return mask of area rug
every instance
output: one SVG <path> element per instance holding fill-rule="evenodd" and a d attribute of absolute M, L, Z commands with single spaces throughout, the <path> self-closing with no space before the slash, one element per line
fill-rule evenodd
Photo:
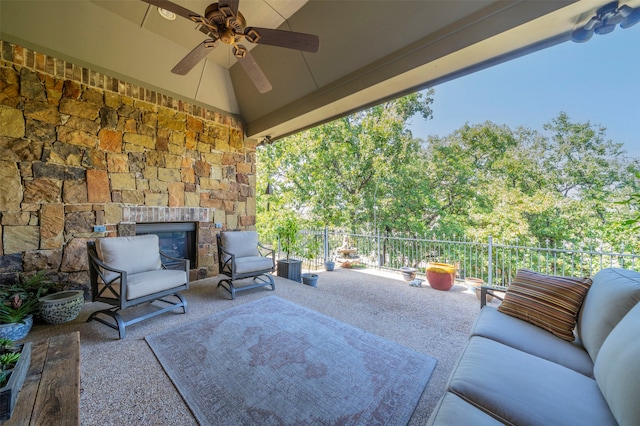
<path fill-rule="evenodd" d="M 199 321 L 147 337 L 146 341 L 201 425 L 403 425 L 408 422 L 436 364 L 434 359 L 352 326 L 275 296 L 268 297 L 226 310 Z"/>

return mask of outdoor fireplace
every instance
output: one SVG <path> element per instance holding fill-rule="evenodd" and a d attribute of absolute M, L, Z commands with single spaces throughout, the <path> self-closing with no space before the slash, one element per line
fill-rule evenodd
<path fill-rule="evenodd" d="M 157 234 L 160 239 L 160 248 L 171 256 L 182 257 L 190 260 L 190 281 L 198 280 L 217 273 L 215 266 L 215 257 L 214 234 L 213 229 L 215 225 L 212 221 L 214 210 L 210 208 L 190 207 L 142 206 L 122 206 L 122 221 L 117 224 L 117 236 L 131 236 L 139 234 Z"/>
<path fill-rule="evenodd" d="M 195 269 L 197 265 L 196 223 L 192 222 L 163 222 L 159 223 L 140 223 L 136 224 L 136 235 L 154 234 L 159 237 L 160 250 L 169 256 L 189 259 L 191 269 Z"/>

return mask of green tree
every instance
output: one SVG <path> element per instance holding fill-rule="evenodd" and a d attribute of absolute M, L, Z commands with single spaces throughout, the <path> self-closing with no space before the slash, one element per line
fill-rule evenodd
<path fill-rule="evenodd" d="M 623 155 L 622 144 L 606 140 L 606 129 L 588 122 L 582 123 L 571 122 L 567 114 L 562 112 L 551 122 L 543 127 L 548 136 L 536 138 L 532 150 L 537 153 L 535 168 L 544 179 L 539 182 L 556 196 L 554 207 L 529 217 L 532 231 L 540 240 L 546 239 L 552 242 L 569 241 L 600 241 L 616 219 L 615 202 L 630 184 L 629 173 L 633 167 Z"/>
<path fill-rule="evenodd" d="M 493 212 L 497 200 L 494 191 L 496 183 L 504 185 L 504 155 L 517 147 L 517 140 L 508 128 L 488 122 L 481 125 L 465 126 L 444 138 L 430 137 L 425 152 L 427 166 L 425 179 L 428 183 L 431 200 L 428 226 L 438 233 L 449 235 L 455 234 L 460 235 L 466 234 L 468 229 L 476 226 L 475 219 L 480 215 Z"/>
<path fill-rule="evenodd" d="M 278 196 L 272 198 L 270 205 L 295 211 L 319 224 L 345 228 L 353 231 L 373 227 L 375 203 L 380 218 L 391 218 L 393 207 L 386 211 L 389 196 L 398 196 L 402 190 L 396 184 L 407 185 L 408 173 L 415 173 L 415 169 L 407 165 L 415 161 L 420 161 L 420 141 L 413 138 L 406 125 L 411 116 L 419 114 L 427 120 L 431 115 L 431 91 L 425 96 L 417 93 L 388 102 L 289 137 L 258 150 L 258 161 L 261 172 L 268 174 Z M 423 200 L 419 197 L 420 206 L 412 206 L 416 211 L 420 211 Z M 262 207 L 258 208 L 259 215 L 266 210 Z M 266 178 L 262 177 L 257 180 L 264 184 Z"/>
<path fill-rule="evenodd" d="M 561 113 L 540 131 L 524 128 L 514 130 L 490 122 L 464 126 L 446 137 L 431 137 L 427 142 L 414 139 L 406 128 L 409 119 L 417 113 L 430 118 L 431 92 L 424 98 L 417 94 L 389 102 L 301 133 L 258 149 L 258 190 L 271 182 L 276 191 L 274 195 L 258 197 L 258 228 L 268 230 L 282 212 L 291 211 L 308 221 L 303 226 L 331 226 L 358 232 L 378 231 L 385 235 L 397 234 L 460 237 L 484 240 L 491 235 L 503 241 L 517 241 L 525 245 L 590 244 L 597 246 L 607 243 L 611 249 L 640 248 L 631 223 L 638 219 L 639 163 L 625 158 L 621 145 L 606 139 L 605 129 L 591 124 L 572 122 L 566 113 Z"/>
<path fill-rule="evenodd" d="M 625 158 L 620 145 L 605 139 L 605 129 L 586 123 L 573 123 L 565 112 L 544 127 L 542 132 L 521 128 L 515 131 L 490 123 L 463 127 L 445 138 L 430 138 L 425 150 L 426 162 L 429 166 L 426 180 L 430 183 L 432 228 L 449 235 L 456 234 L 483 240 L 489 235 L 505 240 L 518 240 L 525 244 L 555 245 L 564 242 L 596 243 L 606 241 L 617 245 L 631 236 L 617 225 L 623 209 L 616 203 L 636 185 L 633 178 L 637 165 Z"/>

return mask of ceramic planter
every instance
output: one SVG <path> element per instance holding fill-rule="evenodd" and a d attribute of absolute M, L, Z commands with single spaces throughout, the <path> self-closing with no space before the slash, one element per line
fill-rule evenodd
<path fill-rule="evenodd" d="M 431 287 L 437 290 L 447 291 L 450 290 L 454 283 L 455 277 L 455 266 L 450 264 L 441 263 L 437 263 L 427 263 L 426 272 L 427 279 Z"/>
<path fill-rule="evenodd" d="M 325 267 L 326 271 L 333 271 L 335 267 L 335 262 L 333 261 L 325 261 Z"/>
<path fill-rule="evenodd" d="M 417 271 L 419 271 L 415 268 L 409 267 L 401 267 L 400 270 L 405 281 L 411 281 L 415 279 Z"/>
<path fill-rule="evenodd" d="M 33 323 L 33 315 L 29 315 L 25 317 L 23 323 L 17 322 L 19 323 L 0 324 L 0 338 L 3 338 L 15 341 L 19 340 L 27 336 L 32 327 Z"/>
<path fill-rule="evenodd" d="M 74 320 L 78 315 L 82 308 L 84 303 L 84 292 L 81 290 L 72 290 L 59 292 L 44 296 L 39 299 L 40 305 L 39 315 L 46 322 L 50 324 L 58 324 Z"/>
<path fill-rule="evenodd" d="M 465 283 L 470 290 L 475 290 L 476 295 L 479 301 L 481 298 L 481 288 L 483 284 L 484 286 L 484 281 L 480 278 L 472 277 L 468 277 L 466 278 L 465 279 Z M 487 297 L 487 302 L 490 302 L 493 298 L 494 297 L 488 294 Z"/>
<path fill-rule="evenodd" d="M 306 274 L 302 274 L 302 280 L 304 284 L 314 287 L 317 287 L 317 284 L 319 277 L 317 274 L 309 273 L 304 273 Z"/>

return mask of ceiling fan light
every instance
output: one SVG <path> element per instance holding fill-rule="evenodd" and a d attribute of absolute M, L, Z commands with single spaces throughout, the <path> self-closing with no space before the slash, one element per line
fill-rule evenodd
<path fill-rule="evenodd" d="M 634 10 L 635 9 L 627 5 L 622 5 L 618 10 L 618 14 L 625 18 L 631 14 Z"/>
<path fill-rule="evenodd" d="M 158 7 L 157 9 L 159 14 L 164 18 L 168 20 L 174 20 L 176 19 L 176 15 L 174 12 Z"/>
<path fill-rule="evenodd" d="M 572 41 L 579 43 L 588 42 L 586 41 L 590 40 L 594 33 L 593 29 L 589 30 L 587 30 L 583 28 L 580 28 L 573 31 L 571 38 L 572 36 Z"/>
<path fill-rule="evenodd" d="M 640 8 L 637 8 L 630 14 L 624 19 L 620 25 L 621 28 L 628 28 L 640 22 Z"/>
<path fill-rule="evenodd" d="M 594 30 L 596 34 L 601 35 L 608 34 L 612 32 L 615 28 L 616 24 L 606 24 L 595 28 L 595 30 Z"/>
<path fill-rule="evenodd" d="M 597 16 L 593 16 L 584 26 L 583 29 L 587 31 L 592 31 L 600 21 L 598 17 Z"/>

